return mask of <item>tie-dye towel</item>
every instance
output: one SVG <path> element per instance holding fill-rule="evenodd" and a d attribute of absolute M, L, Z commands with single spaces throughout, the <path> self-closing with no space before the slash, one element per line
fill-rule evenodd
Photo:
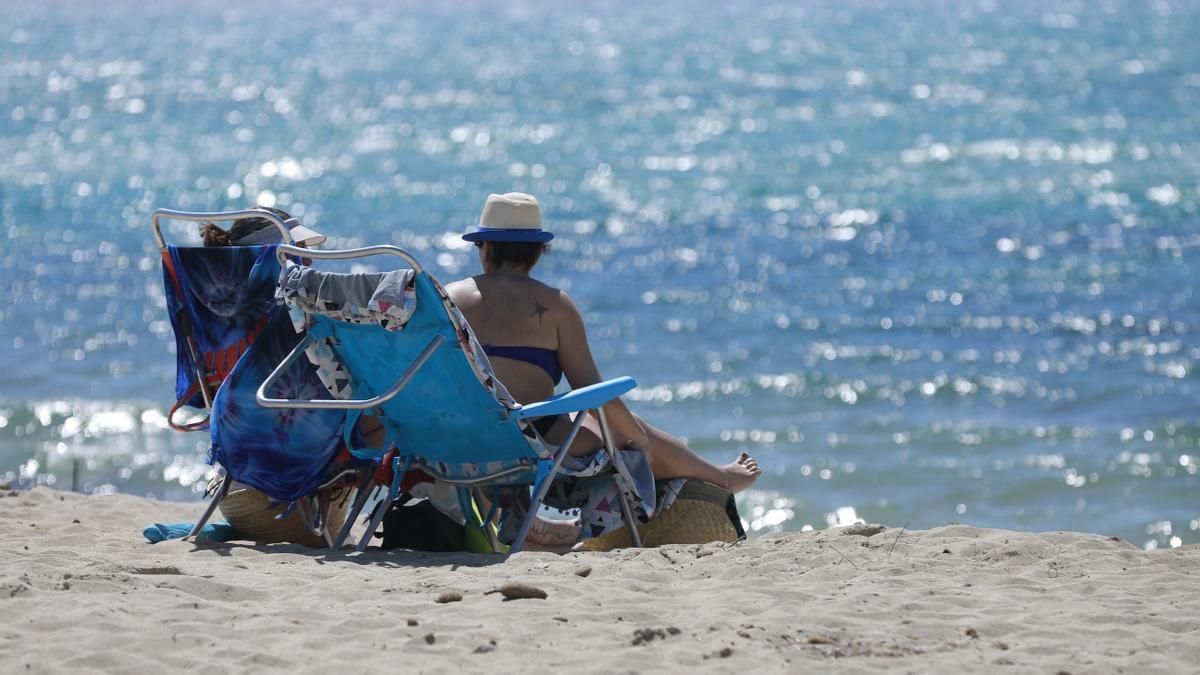
<path fill-rule="evenodd" d="M 170 245 L 163 253 L 164 286 L 170 318 L 176 339 L 177 373 L 175 395 L 180 404 L 195 407 L 203 407 L 203 401 L 198 388 L 196 369 L 187 341 L 188 329 L 194 337 L 201 366 L 210 389 L 216 391 L 265 325 L 268 311 L 273 307 L 274 285 L 280 271 L 274 246 L 231 247 L 181 247 Z"/>
<path fill-rule="evenodd" d="M 284 308 L 274 308 L 262 333 L 235 367 L 217 394 L 213 407 L 212 442 L 210 461 L 220 463 L 234 479 L 261 491 L 274 500 L 291 501 L 311 494 L 326 480 L 326 470 L 341 448 L 344 411 L 323 409 L 276 409 L 259 406 L 254 395 L 272 371 L 301 340 L 292 327 Z M 316 374 L 314 366 L 305 359 L 297 359 L 268 393 L 271 397 L 293 399 L 329 399 L 330 395 Z"/>

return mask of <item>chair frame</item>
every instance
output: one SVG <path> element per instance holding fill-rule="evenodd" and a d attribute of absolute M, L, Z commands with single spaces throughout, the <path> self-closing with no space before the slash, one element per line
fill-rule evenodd
<path fill-rule="evenodd" d="M 530 509 L 509 551 L 510 555 L 520 550 L 548 492 L 588 411 L 594 411 L 599 422 L 604 446 L 616 468 L 625 468 L 620 453 L 615 451 L 612 435 L 602 406 L 637 386 L 632 378 L 620 377 L 554 396 L 543 401 L 506 410 L 506 414 L 512 421 L 568 413 L 576 413 L 571 429 L 555 454 L 550 472 L 537 486 Z M 362 411 L 374 408 L 391 399 L 405 387 L 448 337 L 438 333 L 384 394 L 367 399 L 321 400 L 295 400 L 272 398 L 267 393 L 282 374 L 303 353 L 309 342 L 308 338 L 302 341 L 266 379 L 257 391 L 256 400 L 261 406 L 273 408 L 331 408 Z M 422 471 L 462 489 L 470 490 L 509 477 L 514 473 L 534 471 L 531 467 L 512 467 L 487 475 L 464 480 L 441 475 L 421 458 L 420 450 L 395 457 L 393 461 L 393 480 L 387 495 L 388 503 L 396 498 L 402 477 L 416 459 Z M 422 274 L 423 267 L 410 253 L 396 246 L 384 245 L 342 250 L 308 250 L 285 244 L 278 247 L 276 254 L 284 265 L 289 256 L 321 260 L 345 260 L 384 254 L 399 257 L 417 274 Z M 371 496 L 366 490 L 372 478 L 368 475 L 363 478 L 347 520 L 332 545 L 335 551 L 340 549 L 357 517 Z M 618 491 L 622 516 L 634 545 L 640 547 L 641 543 L 631 507 L 623 494 Z M 386 508 L 377 508 L 356 550 L 363 552 L 382 519 Z M 454 306 L 438 283 L 434 280 L 451 325 L 458 334 L 465 328 L 450 309 Z"/>

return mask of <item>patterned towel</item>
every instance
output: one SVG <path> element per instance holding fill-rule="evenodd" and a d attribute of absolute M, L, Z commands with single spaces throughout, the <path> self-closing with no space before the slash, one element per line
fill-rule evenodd
<path fill-rule="evenodd" d="M 279 271 L 274 246 L 237 247 L 181 247 L 170 245 L 163 254 L 164 285 L 169 314 L 176 341 L 177 373 L 175 395 L 185 406 L 205 407 L 196 382 L 197 364 L 204 373 L 209 387 L 215 391 L 263 328 L 272 303 L 273 282 Z M 190 328 L 201 363 L 195 364 L 188 346 L 186 326 Z"/>
<path fill-rule="evenodd" d="M 212 444 L 209 463 L 220 463 L 233 479 L 261 491 L 273 500 L 288 502 L 313 494 L 326 479 L 326 470 L 337 457 L 342 444 L 345 411 L 316 408 L 280 409 L 261 407 L 256 400 L 257 390 L 270 374 L 300 342 L 301 338 L 294 331 L 283 308 L 276 307 L 269 316 L 266 327 L 239 361 L 215 397 L 212 414 Z M 269 394 L 280 399 L 330 399 L 312 364 L 297 359 L 280 377 Z"/>
<path fill-rule="evenodd" d="M 388 330 L 401 330 L 414 312 L 416 304 L 413 270 L 397 270 L 385 273 L 340 274 L 323 272 L 288 261 L 287 265 L 282 269 L 275 295 L 276 302 L 307 313 L 321 315 L 355 324 L 374 323 Z"/>
<path fill-rule="evenodd" d="M 620 450 L 622 461 L 616 472 L 609 470 L 612 460 L 605 449 L 581 457 L 567 456 L 545 500 L 547 506 L 564 511 L 579 511 L 583 538 L 598 537 L 624 527 L 619 500 L 622 494 L 631 506 L 635 519 L 644 523 L 674 501 L 677 489 L 666 494 L 665 506 L 660 502 L 649 460 L 641 450 Z M 502 542 L 511 544 L 531 505 L 531 499 L 527 486 L 497 488 L 492 494 L 503 510 L 504 517 L 499 535 Z"/>

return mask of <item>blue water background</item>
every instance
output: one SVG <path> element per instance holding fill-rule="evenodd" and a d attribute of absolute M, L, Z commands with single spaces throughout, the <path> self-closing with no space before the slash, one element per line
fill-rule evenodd
<path fill-rule="evenodd" d="M 392 242 L 413 250 L 444 282 L 477 271 L 474 255 L 458 241 L 491 191 L 523 190 L 537 195 L 557 239 L 537 274 L 571 292 L 585 313 L 595 353 L 605 375 L 633 374 L 642 384 L 630 404 L 716 461 L 749 450 L 767 469 L 740 506 L 753 531 L 818 527 L 859 518 L 918 528 L 954 521 L 1022 529 L 1075 529 L 1119 535 L 1149 547 L 1200 541 L 1197 255 L 1200 169 L 1200 4 L 1183 2 L 475 3 L 194 3 L 157 3 L 5 3 L 0 8 L 0 382 L 0 481 L 193 500 L 204 483 L 206 440 L 165 430 L 163 415 L 171 400 L 174 357 L 148 215 L 156 206 L 205 211 L 274 203 L 330 235 L 333 247 Z M 175 241 L 197 240 L 180 224 L 167 233 Z"/>

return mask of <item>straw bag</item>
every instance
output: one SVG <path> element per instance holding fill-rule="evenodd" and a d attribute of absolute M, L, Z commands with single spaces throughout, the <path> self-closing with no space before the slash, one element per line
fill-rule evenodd
<path fill-rule="evenodd" d="M 684 485 L 671 505 L 655 516 L 647 523 L 639 523 L 637 527 L 644 546 L 648 547 L 672 544 L 700 544 L 714 541 L 733 542 L 745 537 L 732 492 L 698 480 L 689 480 Z M 632 546 L 627 530 L 623 528 L 598 537 L 586 539 L 582 542 L 582 550 L 603 551 Z"/>
<path fill-rule="evenodd" d="M 246 486 L 236 485 L 219 504 L 219 509 L 227 521 L 235 530 L 239 539 L 246 539 L 261 543 L 296 543 L 315 548 L 322 548 L 328 545 L 323 537 L 312 533 L 305 524 L 301 509 L 296 508 L 286 517 L 278 520 L 274 517 L 284 511 L 287 505 L 280 503 L 271 508 L 271 501 L 264 493 Z M 344 524 L 348 508 L 350 488 L 334 488 L 335 493 L 331 496 L 326 530 L 336 534 Z"/>

